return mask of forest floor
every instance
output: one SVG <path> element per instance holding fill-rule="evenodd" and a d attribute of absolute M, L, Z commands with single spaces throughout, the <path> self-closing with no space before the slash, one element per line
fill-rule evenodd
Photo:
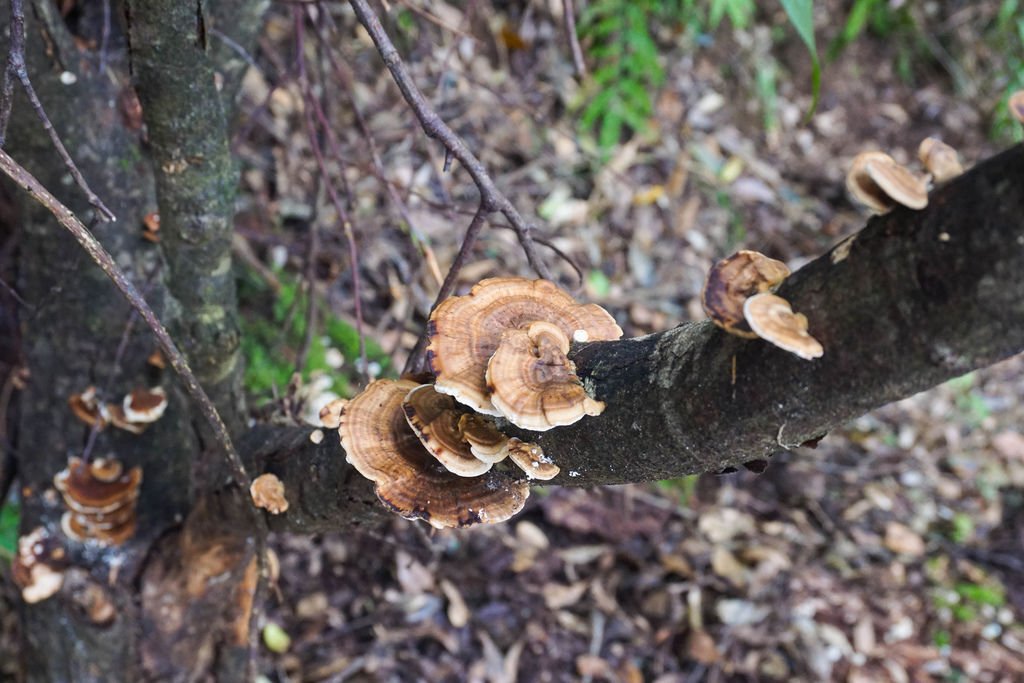
<path fill-rule="evenodd" d="M 265 610 L 260 672 L 267 681 L 808 681 L 1024 681 L 1024 358 L 1016 357 L 863 416 L 810 447 L 776 454 L 764 473 L 741 472 L 603 489 L 535 488 L 523 512 L 505 524 L 444 532 L 397 518 L 358 533 L 272 539 L 281 570 Z M 842 180 L 854 154 L 878 148 L 913 166 L 920 140 L 932 134 L 956 147 L 967 167 L 1008 145 L 1015 130 L 1001 123 L 1000 100 L 1015 77 L 1006 51 L 1021 43 L 994 35 L 1001 3 L 877 3 L 872 25 L 823 68 L 821 102 L 808 124 L 811 71 L 805 48 L 780 9 L 760 8 L 747 26 L 709 28 L 697 9 L 686 27 L 667 22 L 653 31 L 663 83 L 638 81 L 652 98 L 648 128 L 601 148 L 578 121 L 589 96 L 575 72 L 559 3 L 449 3 L 394 3 L 388 27 L 429 101 L 480 157 L 520 212 L 538 217 L 541 252 L 567 289 L 612 311 L 630 337 L 705 318 L 698 299 L 706 272 L 714 262 L 740 248 L 756 249 L 797 268 L 863 226 L 868 217 L 848 200 Z M 422 134 L 346 5 L 334 6 L 338 41 L 304 40 L 313 86 L 337 135 L 358 256 L 359 296 L 373 372 L 392 373 L 403 364 L 476 207 L 476 190 L 459 164 L 442 174 L 443 151 Z M 271 19 L 243 89 L 237 148 L 242 162 L 243 195 L 238 220 L 241 287 L 249 335 L 250 390 L 265 398 L 290 370 L 270 359 L 283 343 L 293 355 L 305 334 L 299 282 L 311 272 L 324 304 L 308 362 L 334 368 L 338 380 L 308 385 L 349 396 L 362 382 L 350 335 L 356 321 L 349 249 L 303 127 L 307 98 L 293 70 L 295 40 L 288 5 Z M 483 234 L 459 281 L 460 293 L 484 277 L 530 273 L 513 235 L 498 219 Z M 816 4 L 819 47 L 838 35 L 849 5 L 832 0 Z M 352 113 L 350 97 L 358 103 L 381 164 Z M 582 51 L 590 69 L 601 67 L 586 39 Z M 324 55 L 335 49 L 341 68 Z M 337 82 L 350 69 L 352 85 Z"/>

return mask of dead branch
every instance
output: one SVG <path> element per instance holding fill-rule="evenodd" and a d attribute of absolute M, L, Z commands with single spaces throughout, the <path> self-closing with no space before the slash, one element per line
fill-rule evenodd
<path fill-rule="evenodd" d="M 446 154 L 460 161 L 469 173 L 480 193 L 482 205 L 487 213 L 500 212 L 512 225 L 532 269 L 545 279 L 552 279 L 551 273 L 537 253 L 531 235 L 533 226 L 527 223 L 520 213 L 497 187 L 484 167 L 459 136 L 455 134 L 433 109 L 416 85 L 376 15 L 365 0 L 349 0 L 357 17 L 368 32 L 403 96 L 416 116 L 427 136 L 440 141 L 446 149 Z"/>

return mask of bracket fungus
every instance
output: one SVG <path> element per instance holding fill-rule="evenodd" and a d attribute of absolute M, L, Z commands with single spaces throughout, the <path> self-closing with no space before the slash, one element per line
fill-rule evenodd
<path fill-rule="evenodd" d="M 68 537 L 79 541 L 94 540 L 107 545 L 120 545 L 134 534 L 136 521 L 136 504 L 142 479 L 141 467 L 134 467 L 125 472 L 121 462 L 112 458 L 99 458 L 91 462 L 72 456 L 67 467 L 54 477 L 54 485 L 61 494 L 68 509 L 62 518 L 62 528 Z"/>
<path fill-rule="evenodd" d="M 744 304 L 744 312 L 747 322 L 759 337 L 782 349 L 790 352 L 804 359 L 811 360 L 821 357 L 824 352 L 822 345 L 807 332 L 808 326 L 807 318 L 802 314 L 793 312 L 788 301 L 771 293 L 762 293 L 748 298 Z"/>
<path fill-rule="evenodd" d="M 130 423 L 139 424 L 147 424 L 157 421 L 164 413 L 168 404 L 166 393 L 162 387 L 158 387 L 151 389 L 137 389 L 132 391 L 123 398 L 122 408 L 125 419 Z"/>
<path fill-rule="evenodd" d="M 264 509 L 275 515 L 281 514 L 287 511 L 290 505 L 285 495 L 285 488 L 283 483 L 274 473 L 264 473 L 254 479 L 250 486 L 250 495 L 254 505 L 258 508 Z"/>
<path fill-rule="evenodd" d="M 136 389 L 125 396 L 121 404 L 113 403 L 103 403 L 99 401 L 95 387 L 91 386 L 79 394 L 72 394 L 69 398 L 69 406 L 75 416 L 88 425 L 97 429 L 102 429 L 109 425 L 137 435 L 142 434 L 149 424 L 159 419 L 164 413 L 168 403 L 166 394 L 162 386 L 151 389 Z"/>
<path fill-rule="evenodd" d="M 490 399 L 495 408 L 512 423 L 524 429 L 535 431 L 545 431 L 554 427 L 573 424 L 586 415 L 599 415 L 606 405 L 589 397 L 576 374 L 575 365 L 567 357 L 570 347 L 569 338 L 560 327 L 552 323 L 540 321 L 531 323 L 526 329 L 514 328 L 503 331 L 497 348 L 487 363 L 485 379 Z"/>
<path fill-rule="evenodd" d="M 361 474 L 375 483 L 376 494 L 385 506 L 407 519 L 422 519 L 437 528 L 464 527 L 479 523 L 496 523 L 506 520 L 522 509 L 529 494 L 528 482 L 493 469 L 478 477 L 461 477 L 449 471 L 428 452 L 407 422 L 403 404 L 408 394 L 420 385 L 410 380 L 377 380 L 345 405 L 341 415 L 339 433 L 348 461 Z"/>
<path fill-rule="evenodd" d="M 510 438 L 508 450 L 509 459 L 524 471 L 528 478 L 539 480 L 550 480 L 559 474 L 560 468 L 545 456 L 540 446 L 532 443 L 527 443 L 515 438 Z"/>
<path fill-rule="evenodd" d="M 955 149 L 937 138 L 927 137 L 920 144 L 918 150 L 919 159 L 926 170 L 932 177 L 935 183 L 943 183 L 962 174 L 964 170 Z"/>
<path fill-rule="evenodd" d="M 68 400 L 69 407 L 76 418 L 90 426 L 102 430 L 109 422 L 109 418 L 106 414 L 105 407 L 98 400 L 95 386 L 89 386 L 80 393 L 72 394 Z"/>
<path fill-rule="evenodd" d="M 550 281 L 509 277 L 486 279 L 475 285 L 467 295 L 447 298 L 431 314 L 428 326 L 427 356 L 436 378 L 436 390 L 449 395 L 478 412 L 490 415 L 501 415 L 499 409 L 492 403 L 485 378 L 488 361 L 497 349 L 506 330 L 523 329 L 536 322 L 550 323 L 560 328 L 567 338 L 579 341 L 605 341 L 621 338 L 622 331 L 610 314 L 596 304 L 579 304 L 566 292 Z"/>
<path fill-rule="evenodd" d="M 702 293 L 701 303 L 706 313 L 715 324 L 731 334 L 748 339 L 753 339 L 757 337 L 745 320 L 743 311 L 744 301 L 753 295 L 774 290 L 791 274 L 786 264 L 751 250 L 741 250 L 717 262 L 709 271 Z"/>
<path fill-rule="evenodd" d="M 846 186 L 852 197 L 876 213 L 886 213 L 898 204 L 914 209 L 924 209 L 928 204 L 927 187 L 924 180 L 899 164 L 887 154 L 876 151 L 861 152 L 854 158 L 846 178 Z"/>
<path fill-rule="evenodd" d="M 45 527 L 38 527 L 18 539 L 18 551 L 12 562 L 12 578 L 21 591 L 22 598 L 26 603 L 33 604 L 49 598 L 61 589 L 64 582 L 67 563 L 66 552 L 47 531 Z"/>
<path fill-rule="evenodd" d="M 508 456 L 509 438 L 497 429 L 493 422 L 487 417 L 474 413 L 464 413 L 459 417 L 458 428 L 474 456 L 482 461 L 494 463 L 500 462 Z"/>
<path fill-rule="evenodd" d="M 424 446 L 447 470 L 462 477 L 473 477 L 481 475 L 491 469 L 493 462 L 477 458 L 460 427 L 462 413 L 453 397 L 437 392 L 432 385 L 420 385 L 409 392 L 403 401 L 402 407 L 408 424 Z"/>

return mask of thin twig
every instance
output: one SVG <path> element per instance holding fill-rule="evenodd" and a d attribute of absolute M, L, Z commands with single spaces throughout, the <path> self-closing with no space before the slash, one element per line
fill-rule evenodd
<path fill-rule="evenodd" d="M 383 181 L 385 188 L 392 203 L 407 226 L 414 246 L 426 259 L 430 273 L 435 279 L 439 286 L 443 280 L 436 266 L 436 260 L 433 256 L 432 249 L 427 238 L 414 222 L 406 204 L 399 195 L 391 181 L 387 178 L 374 136 L 356 100 L 351 75 L 347 69 L 338 61 L 332 49 L 326 49 L 325 54 L 342 86 L 341 90 L 345 93 L 370 155 L 376 176 Z M 328 141 L 340 164 L 343 160 L 337 148 L 338 142 L 327 122 L 323 110 L 318 107 L 316 113 L 322 127 L 327 131 Z M 314 23 L 317 30 L 317 36 L 322 46 L 330 46 L 330 42 L 324 34 L 324 26 Z M 326 18 L 327 13 L 320 13 Z M 345 177 L 343 170 L 340 176 Z"/>
<path fill-rule="evenodd" d="M 227 429 L 212 402 L 190 369 L 186 360 L 159 319 L 102 245 L 72 212 L 51 194 L 39 181 L 7 154 L 4 150 L 0 149 L 0 169 L 54 215 L 58 222 L 68 229 L 89 255 L 114 283 L 131 305 L 145 321 L 154 334 L 164 354 L 181 379 L 186 390 L 195 402 L 210 425 L 227 458 L 236 485 L 248 487 L 249 479 L 244 466 L 233 445 Z"/>
<path fill-rule="evenodd" d="M 333 206 L 342 225 L 349 252 L 354 307 L 361 365 L 361 373 L 366 381 L 369 382 L 369 364 L 367 359 L 361 298 L 358 250 L 350 218 L 347 209 L 339 196 L 332 177 L 329 172 L 317 134 L 317 129 L 309 103 L 315 101 L 306 72 L 303 50 L 304 24 L 301 9 L 294 7 L 297 39 L 297 63 L 299 74 L 299 83 L 307 103 L 304 108 L 304 117 L 311 148 Z"/>
<path fill-rule="evenodd" d="M 586 77 L 587 73 L 586 66 L 579 42 L 576 27 L 574 0 L 563 0 L 563 15 L 565 32 L 569 41 L 575 69 L 578 77 L 582 79 Z"/>
<path fill-rule="evenodd" d="M 68 152 L 48 117 L 31 83 L 26 66 L 24 55 L 24 37 L 25 30 L 22 0 L 11 0 L 10 44 L 7 69 L 7 75 L 11 74 L 19 80 L 31 105 L 35 111 L 58 153 L 77 184 L 86 196 L 88 201 L 96 210 L 101 218 L 106 221 L 116 221 L 116 216 L 90 188 Z M 4 130 L 10 113 L 9 106 L 5 105 L 5 109 L 0 110 L 0 131 Z M 5 82 L 4 97 L 6 98 L 8 86 Z"/>
<path fill-rule="evenodd" d="M 467 230 L 460 248 L 444 280 L 431 308 L 431 312 L 453 293 L 457 278 L 469 255 L 486 220 L 488 212 L 482 201 Z M 425 327 L 408 358 L 402 374 L 419 373 L 426 369 L 424 365 L 427 331 Z"/>
<path fill-rule="evenodd" d="M 531 236 L 532 228 L 507 198 L 498 189 L 482 164 L 459 137 L 455 134 L 432 108 L 416 85 L 401 59 L 396 48 L 387 35 L 378 18 L 366 0 L 349 0 L 357 17 L 369 34 L 404 98 L 415 114 L 427 136 L 440 141 L 449 153 L 464 166 L 481 194 L 481 203 L 487 213 L 498 211 L 503 214 L 512 225 L 530 266 L 544 279 L 552 279 L 549 269 L 539 256 Z"/>

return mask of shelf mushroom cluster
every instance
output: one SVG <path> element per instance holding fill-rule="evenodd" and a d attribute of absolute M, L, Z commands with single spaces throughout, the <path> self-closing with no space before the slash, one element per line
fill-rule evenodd
<path fill-rule="evenodd" d="M 602 413 L 605 405 L 588 395 L 568 355 L 571 342 L 619 339 L 623 332 L 608 313 L 594 304 L 579 304 L 550 281 L 495 277 L 475 285 L 467 296 L 448 298 L 429 317 L 427 355 L 436 383 L 424 385 L 409 379 L 376 381 L 340 409 L 339 432 L 348 462 L 375 483 L 376 493 L 385 505 L 407 519 L 422 519 L 439 528 L 502 522 L 521 510 L 529 494 L 529 479 L 551 480 L 560 471 L 538 445 L 505 435 L 495 418 L 502 418 L 525 430 L 544 431 Z M 495 466 L 506 461 L 517 467 Z"/>
<path fill-rule="evenodd" d="M 62 517 L 61 526 L 66 536 L 77 541 L 93 540 L 105 545 L 120 545 L 133 535 L 136 527 L 136 506 L 142 479 L 142 469 L 136 466 L 125 472 L 122 462 L 113 458 L 98 458 L 89 462 L 77 457 L 71 457 L 66 468 L 55 475 L 54 485 L 61 495 L 68 509 Z"/>
<path fill-rule="evenodd" d="M 772 292 L 791 274 L 786 264 L 754 251 L 742 250 L 715 264 L 709 272 L 702 294 L 702 306 L 713 322 L 731 334 L 747 339 L 761 338 L 806 360 L 812 360 L 822 356 L 824 352 L 822 345 L 808 333 L 808 320 L 803 314 L 793 312 L 789 302 Z"/>
<path fill-rule="evenodd" d="M 942 184 L 962 174 L 964 169 L 954 148 L 935 137 L 927 137 L 918 146 L 918 157 L 925 173 L 921 174 L 899 164 L 889 155 L 879 151 L 866 151 L 855 156 L 846 177 L 846 185 L 851 197 L 874 213 L 883 214 L 900 205 L 919 210 L 927 207 L 929 186 L 933 184 Z"/>
<path fill-rule="evenodd" d="M 81 421 L 94 428 L 102 429 L 109 425 L 138 435 L 143 433 L 148 425 L 158 420 L 166 410 L 168 402 L 166 393 L 162 387 L 136 389 L 126 394 L 120 403 L 104 403 L 99 400 L 95 386 L 90 386 L 80 393 L 69 396 L 69 406 L 73 414 Z"/>

